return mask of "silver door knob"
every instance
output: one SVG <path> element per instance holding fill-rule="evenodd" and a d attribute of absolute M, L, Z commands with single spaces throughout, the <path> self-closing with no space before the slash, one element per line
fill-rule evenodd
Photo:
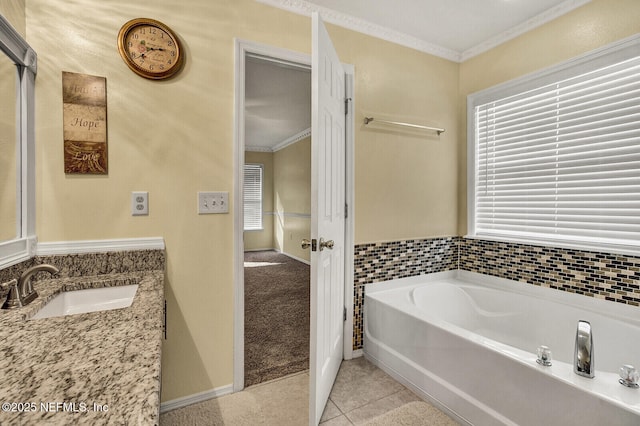
<path fill-rule="evenodd" d="M 310 247 L 311 245 L 311 241 L 307 239 L 303 239 L 301 243 L 301 247 L 302 249 L 306 249 Z"/>
<path fill-rule="evenodd" d="M 325 241 L 323 238 L 320 238 L 319 244 L 320 248 L 320 252 L 321 251 L 325 248 L 329 249 L 333 249 L 334 245 L 334 241 L 332 240 Z"/>

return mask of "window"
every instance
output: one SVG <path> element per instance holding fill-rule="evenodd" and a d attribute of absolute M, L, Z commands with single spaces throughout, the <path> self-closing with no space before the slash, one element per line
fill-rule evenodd
<path fill-rule="evenodd" d="M 520 80 L 470 96 L 468 104 L 470 149 L 469 154 L 469 231 L 470 235 L 522 240 L 562 241 L 571 245 L 608 245 L 640 248 L 640 63 L 639 38 L 635 37 L 535 76 Z"/>
<path fill-rule="evenodd" d="M 259 164 L 245 164 L 244 169 L 244 230 L 263 230 L 262 220 L 263 174 L 263 165 Z"/>

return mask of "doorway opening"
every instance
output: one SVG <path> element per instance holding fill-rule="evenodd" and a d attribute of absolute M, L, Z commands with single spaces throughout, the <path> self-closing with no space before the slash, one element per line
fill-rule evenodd
<path fill-rule="evenodd" d="M 245 151 L 246 138 L 245 117 L 247 110 L 245 106 L 245 77 L 247 62 L 254 60 L 270 61 L 284 67 L 300 67 L 308 69 L 311 67 L 311 56 L 287 50 L 236 39 L 235 134 L 234 154 L 235 158 L 234 222 L 235 248 L 234 263 L 235 267 L 234 306 L 234 371 L 233 391 L 241 391 L 245 386 L 245 270 L 244 265 L 246 240 L 251 237 L 244 230 L 244 185 Z M 344 321 L 344 342 L 343 359 L 353 358 L 352 340 L 353 318 L 353 192 L 354 181 L 353 156 L 354 127 L 353 110 L 354 101 L 353 90 L 353 67 L 347 64 L 347 95 L 351 101 L 346 121 L 346 141 L 342 160 L 346 173 L 344 183 L 346 199 L 349 213 L 345 222 L 344 263 L 344 305 L 346 309 L 346 321 Z M 303 250 L 300 246 L 302 234 L 287 232 L 287 225 L 274 230 L 273 240 L 286 250 Z M 305 213 L 301 210 L 294 209 L 287 219 L 306 220 L 302 217 L 295 217 L 297 213 Z M 304 256 L 288 252 L 288 258 L 298 261 L 305 261 Z M 269 220 L 276 223 L 277 200 Z M 305 146 L 300 139 L 291 146 Z M 315 257 L 311 255 L 312 270 Z M 297 135 L 304 140 L 307 135 Z M 310 347 L 314 347 L 314 342 L 310 342 Z M 276 328 L 280 324 L 271 324 Z M 315 306 L 310 306 L 312 313 Z M 313 220 L 314 212 L 310 214 Z M 342 318 L 342 308 L 339 314 Z M 305 351 L 311 349 L 306 346 Z M 309 371 L 310 378 L 313 372 Z M 313 294 L 311 300 L 313 304 Z"/>
<path fill-rule="evenodd" d="M 244 134 L 245 138 L 243 200 L 244 228 L 244 386 L 246 387 L 309 369 L 310 292 L 310 252 L 301 248 L 299 241 L 310 236 L 311 200 L 311 75 L 309 66 L 247 53 L 245 57 L 244 101 Z"/>

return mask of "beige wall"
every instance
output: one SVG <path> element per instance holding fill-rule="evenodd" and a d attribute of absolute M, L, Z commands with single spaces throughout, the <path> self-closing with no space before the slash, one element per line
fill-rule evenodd
<path fill-rule="evenodd" d="M 245 163 L 264 164 L 263 174 L 263 221 L 264 229 L 260 231 L 244 231 L 244 248 L 248 251 L 253 250 L 274 249 L 303 260 L 310 261 L 310 250 L 301 250 L 300 241 L 310 236 L 311 157 L 311 138 L 309 137 L 273 153 L 257 152 L 245 152 Z"/>
<path fill-rule="evenodd" d="M 356 129 L 355 158 L 355 244 L 370 242 L 455 235 L 457 231 L 457 198 L 455 194 L 457 183 L 458 129 L 457 125 L 458 99 L 458 64 L 343 29 L 331 27 L 337 50 L 343 61 L 355 65 L 355 85 L 356 89 L 355 110 Z M 446 132 L 438 137 L 432 132 L 421 132 L 418 136 L 404 130 L 373 130 L 363 125 L 364 115 L 411 122 L 445 128 Z"/>
<path fill-rule="evenodd" d="M 273 202 L 274 197 L 273 193 L 274 159 L 274 154 L 270 152 L 251 152 L 247 151 L 245 154 L 245 163 L 263 164 L 263 214 L 263 231 L 244 231 L 244 247 L 245 251 L 270 249 L 274 249 L 274 223 L 272 213 L 274 211 Z"/>
<path fill-rule="evenodd" d="M 274 223 L 274 247 L 287 254 L 310 262 L 310 249 L 302 250 L 300 243 L 303 238 L 310 239 L 311 187 L 311 138 L 309 137 L 274 153 L 274 204 L 275 208 Z"/>
<path fill-rule="evenodd" d="M 594 0 L 589 3 L 557 19 L 461 64 L 460 71 L 459 156 L 460 182 L 458 203 L 460 207 L 458 229 L 460 235 L 464 235 L 467 229 L 466 200 L 466 142 L 466 96 L 470 94 L 495 85 L 545 68 L 640 32 L 640 0 Z"/>
<path fill-rule="evenodd" d="M 222 1 L 124 0 L 75 0 L 72 6 L 64 0 L 28 0 L 26 12 L 27 39 L 38 53 L 36 124 L 37 150 L 37 231 L 40 242 L 55 241 L 163 236 L 167 245 L 167 274 L 165 292 L 168 304 L 168 338 L 163 344 L 163 402 L 229 384 L 233 381 L 233 206 L 227 215 L 197 215 L 196 194 L 198 190 L 233 191 L 234 37 L 310 53 L 310 19 L 249 0 Z M 458 64 L 330 25 L 329 29 L 342 60 L 355 66 L 356 128 L 356 242 L 455 234 L 457 219 L 457 162 Z M 66 176 L 63 172 L 61 74 L 62 70 L 107 77 L 109 160 L 109 176 Z M 128 69 L 117 52 L 116 35 L 126 20 L 142 16 L 157 19 L 171 26 L 181 38 L 187 55 L 184 70 L 174 79 L 159 82 L 142 79 Z M 447 127 L 447 132 L 438 138 L 368 131 L 360 125 L 365 110 Z M 149 190 L 150 216 L 131 217 L 129 210 L 130 192 L 136 190 Z"/>
<path fill-rule="evenodd" d="M 25 0 L 2 0 L 0 3 L 0 15 L 6 18 L 16 31 L 26 38 L 26 27 Z"/>

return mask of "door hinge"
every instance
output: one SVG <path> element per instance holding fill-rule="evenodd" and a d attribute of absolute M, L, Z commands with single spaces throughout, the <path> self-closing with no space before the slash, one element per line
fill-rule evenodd
<path fill-rule="evenodd" d="M 345 203 L 345 208 L 344 215 L 345 219 L 348 218 L 348 204 Z"/>
<path fill-rule="evenodd" d="M 345 104 L 345 115 L 348 115 L 349 105 L 350 100 L 351 102 L 351 98 L 345 98 L 344 102 Z"/>
<path fill-rule="evenodd" d="M 343 307 L 343 321 L 346 321 L 347 319 L 347 308 L 345 307 Z"/>

